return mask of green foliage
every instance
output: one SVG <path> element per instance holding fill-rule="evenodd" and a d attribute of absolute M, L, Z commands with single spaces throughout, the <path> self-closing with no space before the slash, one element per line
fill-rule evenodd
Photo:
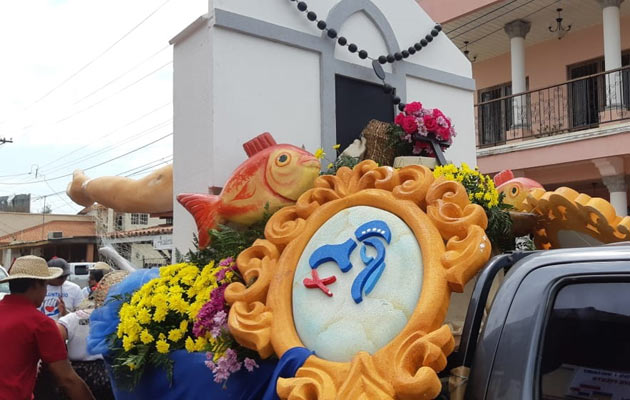
<path fill-rule="evenodd" d="M 132 391 L 138 384 L 148 368 L 162 368 L 166 373 L 169 385 L 172 385 L 173 369 L 174 363 L 168 356 L 168 354 L 164 354 L 149 350 L 150 345 L 139 344 L 137 354 L 132 354 L 125 352 L 121 345 L 121 341 L 117 337 L 115 331 L 109 338 L 110 347 L 110 354 L 116 354 L 110 364 L 111 364 L 113 374 L 116 378 L 116 385 L 120 388 L 127 391 Z"/>
<path fill-rule="evenodd" d="M 347 167 L 351 169 L 355 166 L 360 162 L 359 158 L 344 155 L 340 155 L 334 162 L 328 164 L 327 170 L 320 175 L 335 175 L 340 167 Z"/>
<path fill-rule="evenodd" d="M 488 219 L 488 225 L 486 232 L 494 249 L 498 249 L 502 252 L 510 251 L 515 249 L 515 238 L 512 232 L 512 222 L 509 211 L 512 207 L 510 205 L 503 203 L 504 194 L 500 192 L 499 199 L 499 206 L 484 208 Z"/>
<path fill-rule="evenodd" d="M 251 226 L 247 227 L 236 227 L 225 225 L 221 225 L 216 229 L 209 230 L 209 234 L 211 239 L 211 244 L 203 249 L 199 249 L 198 239 L 195 235 L 193 242 L 195 249 L 188 252 L 185 258 L 187 262 L 200 266 L 206 265 L 212 261 L 218 263 L 225 258 L 238 256 L 238 254 L 252 245 L 254 241 L 264 237 L 264 229 L 267 222 L 272 215 L 267 204 L 265 210 L 262 220 Z"/>

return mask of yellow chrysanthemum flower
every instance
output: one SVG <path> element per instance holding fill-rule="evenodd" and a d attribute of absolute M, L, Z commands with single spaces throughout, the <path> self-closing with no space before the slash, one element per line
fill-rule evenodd
<path fill-rule="evenodd" d="M 173 329 L 169 331 L 168 338 L 170 341 L 175 342 L 179 341 L 183 336 L 182 332 L 178 329 Z"/>
<path fill-rule="evenodd" d="M 332 145 L 333 149 L 338 150 L 340 148 L 340 144 L 335 144 L 333 147 Z"/>
<path fill-rule="evenodd" d="M 322 148 L 320 148 L 316 150 L 314 154 L 314 157 L 321 160 L 322 159 L 326 156 L 326 154 Z"/>
<path fill-rule="evenodd" d="M 143 330 L 140 336 L 140 340 L 145 344 L 148 344 L 154 341 L 154 337 L 145 329 L 146 330 Z"/>
<path fill-rule="evenodd" d="M 190 336 L 186 338 L 185 343 L 185 349 L 189 352 L 194 352 L 195 350 L 195 342 Z"/>
<path fill-rule="evenodd" d="M 158 352 L 163 354 L 168 353 L 170 346 L 166 341 L 162 340 L 158 340 L 156 343 L 156 348 Z"/>

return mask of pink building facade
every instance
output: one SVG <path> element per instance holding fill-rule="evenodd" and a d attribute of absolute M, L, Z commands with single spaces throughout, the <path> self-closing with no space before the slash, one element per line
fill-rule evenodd
<path fill-rule="evenodd" d="M 581 1 L 555 0 L 418 0 L 419 4 L 437 21 L 443 23 L 444 31 L 471 60 L 476 84 L 475 128 L 478 164 L 483 173 L 494 174 L 504 169 L 512 169 L 515 175 L 536 179 L 549 191 L 565 185 L 584 193 L 610 200 L 619 215 L 628 215 L 628 177 L 630 173 L 630 3 L 623 0 L 585 0 Z"/>

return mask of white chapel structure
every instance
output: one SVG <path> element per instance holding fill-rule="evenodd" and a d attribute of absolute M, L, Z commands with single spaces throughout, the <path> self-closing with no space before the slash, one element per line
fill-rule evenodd
<path fill-rule="evenodd" d="M 429 35 L 435 23 L 414 0 L 309 0 L 306 13 L 298 9 L 298 0 L 209 0 L 209 10 L 171 40 L 174 51 L 174 193 L 208 193 L 210 187 L 222 187 L 234 169 L 247 158 L 241 144 L 264 132 L 270 132 L 278 142 L 302 146 L 312 152 L 321 147 L 332 153 L 331 147 L 342 140 L 339 129 L 358 113 L 391 98 L 382 91 L 383 83 L 373 70 L 372 59 L 405 51 Z M 419 51 L 393 63 L 384 63 L 385 82 L 393 87 L 403 103 L 419 101 L 429 108 L 439 108 L 452 119 L 458 135 L 445 154 L 448 160 L 476 165 L 474 127 L 474 84 L 470 62 L 441 31 L 434 39 Z M 175 201 L 174 212 L 174 247 L 184 254 L 192 245 L 192 235 L 197 232 L 192 216 Z M 391 102 L 382 107 L 390 121 L 399 111 Z M 334 39 L 316 25 L 321 20 L 338 34 Z M 363 59 L 349 49 L 349 44 L 356 44 L 358 50 L 365 50 L 369 56 Z M 345 46 L 338 45 L 338 36 L 348 39 Z M 308 11 L 317 14 L 315 22 L 308 19 Z"/>

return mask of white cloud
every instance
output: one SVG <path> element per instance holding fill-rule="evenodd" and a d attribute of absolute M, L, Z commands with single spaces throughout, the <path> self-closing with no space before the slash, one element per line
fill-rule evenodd
<path fill-rule="evenodd" d="M 26 173 L 39 166 L 39 172 L 49 179 L 71 173 L 75 168 L 85 168 L 113 158 L 172 132 L 172 50 L 168 45 L 169 40 L 207 10 L 207 0 L 171 0 L 145 22 L 104 55 L 99 55 L 162 4 L 165 0 L 111 0 L 106 2 L 89 0 L 32 0 L 16 2 L 0 2 L 0 36 L 4 39 L 0 69 L 0 137 L 13 138 L 14 144 L 0 145 L 0 176 Z M 163 157 L 172 153 L 172 136 L 142 150 L 87 172 L 91 176 L 115 175 Z M 63 178 L 44 183 L 13 185 L 0 184 L 0 195 L 31 192 L 35 197 L 64 190 L 70 178 Z M 47 198 L 54 212 L 75 212 L 81 207 L 69 205 L 70 200 L 64 195 Z M 36 180 L 32 174 L 12 177 L 0 177 L 0 182 L 24 183 Z M 46 96 L 52 90 L 92 60 L 92 63 L 67 82 Z M 39 211 L 43 201 L 33 201 L 32 210 Z"/>

